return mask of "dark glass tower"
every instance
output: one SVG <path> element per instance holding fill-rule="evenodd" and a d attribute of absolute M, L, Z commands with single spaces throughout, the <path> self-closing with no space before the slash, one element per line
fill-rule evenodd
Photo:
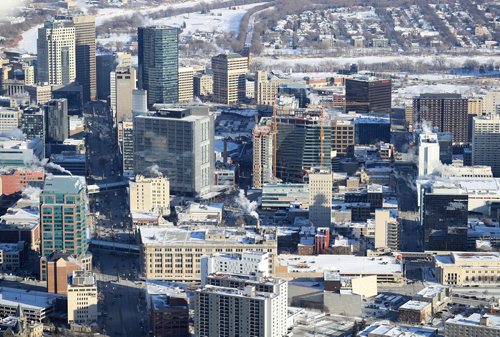
<path fill-rule="evenodd" d="M 421 220 L 424 231 L 424 250 L 453 251 L 467 250 L 468 207 L 468 195 L 456 188 L 439 187 L 437 188 L 433 186 L 429 191 L 422 190 L 421 215 Z"/>
<path fill-rule="evenodd" d="M 148 96 L 148 108 L 157 103 L 178 103 L 178 29 L 164 26 L 153 26 L 151 27 L 139 27 L 138 32 L 139 53 L 138 57 L 139 67 L 139 88 L 147 90 Z"/>

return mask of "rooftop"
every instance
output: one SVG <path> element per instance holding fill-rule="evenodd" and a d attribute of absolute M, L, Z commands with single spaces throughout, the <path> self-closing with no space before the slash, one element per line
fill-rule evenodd
<path fill-rule="evenodd" d="M 62 299 L 66 297 L 60 295 L 49 293 L 34 291 L 13 288 L 1 287 L 0 290 L 0 305 L 13 307 L 17 307 L 21 303 L 22 308 L 38 310 L 46 308 L 51 307 L 56 299 Z"/>
<path fill-rule="evenodd" d="M 85 186 L 85 181 L 83 177 L 71 176 L 47 176 L 45 180 L 44 188 L 42 193 L 48 193 L 52 192 L 61 193 L 78 194 Z"/>
<path fill-rule="evenodd" d="M 258 244 L 268 240 L 275 240 L 275 234 L 273 233 L 262 235 L 251 231 L 238 228 L 226 228 L 211 226 L 190 228 L 189 226 L 182 226 L 178 227 L 143 227 L 139 228 L 141 241 L 145 245 L 152 244 L 160 245 L 169 244 L 230 244 Z"/>
<path fill-rule="evenodd" d="M 418 292 L 417 295 L 424 298 L 432 298 L 439 294 L 447 289 L 447 287 L 438 284 L 434 284 L 427 287 Z"/>
<path fill-rule="evenodd" d="M 429 302 L 418 301 L 414 300 L 410 300 L 402 305 L 399 309 L 410 310 L 422 310 L 431 305 Z"/>
<path fill-rule="evenodd" d="M 461 315 L 458 315 L 453 318 L 449 318 L 446 323 L 466 325 L 473 326 L 477 326 L 481 325 L 480 320 L 482 316 L 478 313 L 474 313 L 468 317 L 465 317 Z M 500 330 L 500 316 L 493 315 L 487 314 L 489 315 L 482 315 L 488 317 L 488 322 L 487 326 L 494 329 Z"/>
<path fill-rule="evenodd" d="M 396 337 L 432 337 L 436 335 L 436 331 L 432 329 L 428 328 L 418 327 L 414 327 L 394 326 L 393 323 L 386 321 L 376 322 L 371 325 L 364 330 L 360 332 L 358 336 L 363 337 L 367 337 L 373 335 L 379 336 Z"/>
<path fill-rule="evenodd" d="M 385 256 L 376 258 L 370 257 L 346 255 L 326 255 L 310 256 L 288 255 L 278 255 L 278 261 L 279 265 L 288 266 L 288 273 L 303 272 L 312 272 L 323 273 L 330 270 L 337 270 L 342 274 L 385 274 L 402 273 L 402 265 L 398 263 L 394 257 Z"/>

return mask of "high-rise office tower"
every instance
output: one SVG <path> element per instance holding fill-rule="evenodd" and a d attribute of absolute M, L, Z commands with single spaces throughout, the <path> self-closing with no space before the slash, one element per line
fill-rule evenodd
<path fill-rule="evenodd" d="M 331 225 L 331 221 L 333 190 L 333 175 L 330 167 L 312 167 L 308 175 L 309 181 L 309 220 L 310 224 L 319 227 L 328 227 Z"/>
<path fill-rule="evenodd" d="M 286 281 L 268 278 L 246 278 L 239 275 L 223 274 L 219 275 L 215 274 L 207 278 L 207 285 L 195 292 L 195 326 L 196 336 L 203 337 L 227 337 L 242 336 L 265 337 L 281 337 L 287 335 L 287 300 L 288 286 Z"/>
<path fill-rule="evenodd" d="M 435 169 L 441 164 L 440 159 L 440 148 L 437 134 L 433 133 L 422 133 L 419 135 L 418 158 L 418 175 L 423 176 L 432 174 Z"/>
<path fill-rule="evenodd" d="M 68 324 L 74 323 L 81 324 L 86 324 L 97 323 L 97 316 L 98 312 L 97 308 L 98 304 L 98 296 L 96 276 L 91 272 L 83 270 L 79 270 L 77 271 L 73 271 L 68 281 L 69 283 L 67 291 L 67 295 L 68 303 L 67 310 Z"/>
<path fill-rule="evenodd" d="M 138 32 L 138 36 L 139 52 L 138 56 L 139 68 L 139 89 L 147 90 L 148 94 L 148 106 L 150 107 L 157 103 L 178 103 L 179 93 L 178 38 L 179 32 L 177 28 L 162 26 L 152 26 L 150 27 L 139 27 Z"/>
<path fill-rule="evenodd" d="M 254 128 L 252 133 L 253 139 L 253 171 L 252 186 L 257 189 L 262 188 L 263 184 L 269 183 L 274 180 L 273 167 L 274 147 L 273 149 L 274 137 L 274 133 L 272 129 L 272 121 L 268 118 L 263 118 Z"/>
<path fill-rule="evenodd" d="M 413 99 L 413 109 L 415 121 L 421 124 L 425 122 L 431 123 L 433 128 L 437 128 L 442 132 L 451 132 L 453 135 L 453 143 L 465 143 L 468 139 L 468 98 L 462 98 L 460 94 L 421 94 L 420 96 Z"/>
<path fill-rule="evenodd" d="M 147 105 L 147 91 L 139 89 L 136 89 L 132 91 L 132 115 L 134 116 L 140 114 L 144 114 L 148 112 Z"/>
<path fill-rule="evenodd" d="M 84 103 L 96 99 L 97 95 L 96 82 L 96 36 L 95 17 L 91 16 L 73 16 L 72 20 L 74 24 L 75 31 L 76 73 L 76 81 L 82 85 L 83 101 Z"/>
<path fill-rule="evenodd" d="M 193 99 L 193 87 L 194 67 L 180 67 L 179 70 L 179 97 L 178 102 L 191 102 Z"/>
<path fill-rule="evenodd" d="M 82 177 L 70 176 L 47 176 L 40 197 L 40 215 L 41 256 L 45 257 L 56 251 L 64 250 L 76 257 L 80 257 L 86 254 L 87 250 L 86 205 L 87 198 L 85 184 Z"/>
<path fill-rule="evenodd" d="M 278 91 L 279 85 L 285 83 L 286 80 L 280 78 L 274 77 L 268 78 L 268 72 L 260 70 L 255 73 L 255 80 L 254 85 L 256 105 L 260 106 L 264 106 L 271 107 L 274 105 Z"/>
<path fill-rule="evenodd" d="M 345 89 L 346 95 L 346 111 L 354 111 L 360 113 L 380 113 L 384 114 L 391 113 L 391 101 L 392 85 L 391 80 L 385 79 L 382 80 L 365 77 L 358 77 L 360 78 L 346 79 Z M 358 105 L 350 104 L 348 103 L 358 103 Z"/>
<path fill-rule="evenodd" d="M 105 54 L 101 55 L 96 55 L 96 82 L 97 98 L 100 100 L 107 100 L 110 95 L 110 75 L 112 71 L 114 71 L 116 63 L 114 54 Z"/>
<path fill-rule="evenodd" d="M 136 88 L 136 70 L 131 66 L 126 67 L 117 67 L 115 71 L 111 73 L 111 108 L 117 122 L 128 120 L 132 120 L 132 102 L 133 92 Z"/>
<path fill-rule="evenodd" d="M 351 151 L 354 146 L 356 141 L 355 134 L 355 125 L 354 118 L 336 118 L 331 122 L 332 128 L 332 151 L 335 151 L 336 155 L 340 157 L 345 156 Z"/>
<path fill-rule="evenodd" d="M 441 183 L 437 182 L 432 185 L 423 187 L 424 189 L 421 193 L 420 218 L 421 224 L 424 230 L 424 250 L 450 251 L 467 249 L 468 211 L 468 196 L 466 192 L 462 190 L 457 186 L 446 183 Z"/>
<path fill-rule="evenodd" d="M 246 74 L 248 71 L 248 58 L 237 54 L 221 54 L 216 56 L 212 57 L 213 85 L 213 91 L 214 101 L 223 104 L 236 104 L 242 101 L 246 96 Z"/>
<path fill-rule="evenodd" d="M 28 139 L 32 139 L 37 137 L 45 141 L 45 123 L 44 110 L 38 107 L 29 107 L 24 109 L 21 118 L 21 129 Z"/>
<path fill-rule="evenodd" d="M 305 171 L 310 169 L 311 167 L 327 165 L 331 163 L 331 143 L 332 129 L 329 121 L 320 116 L 319 110 L 316 115 L 314 111 L 301 112 L 297 111 L 295 115 L 277 115 L 276 176 L 286 182 L 300 183 L 304 182 Z"/>
<path fill-rule="evenodd" d="M 46 21 L 42 28 L 38 29 L 37 51 L 38 61 L 37 75 L 38 82 L 46 82 L 52 85 L 56 85 L 67 84 L 75 81 L 76 75 L 75 35 L 75 28 L 72 20 L 62 19 L 55 19 L 52 21 Z"/>
<path fill-rule="evenodd" d="M 62 99 L 55 99 L 48 102 L 44 107 L 46 132 L 45 131 L 46 139 L 46 143 L 62 143 L 65 139 L 69 138 L 69 127 L 68 108 L 68 104 L 66 99 L 60 98 Z"/>
<path fill-rule="evenodd" d="M 119 124 L 121 128 L 121 146 L 122 156 L 123 164 L 122 162 L 123 172 L 124 176 L 131 177 L 134 173 L 134 146 L 133 121 L 124 121 Z"/>
<path fill-rule="evenodd" d="M 484 165 L 491 166 L 494 177 L 500 177 L 500 150 L 499 146 L 500 142 L 500 116 L 496 114 L 492 114 L 488 115 L 476 116 L 473 121 L 472 144 L 472 165 Z"/>
<path fill-rule="evenodd" d="M 198 195 L 208 193 L 213 182 L 214 162 L 214 117 L 209 111 L 207 107 L 189 107 L 191 108 L 161 110 L 153 114 L 135 116 L 134 121 L 134 170 L 135 174 L 150 176 L 154 173 L 152 169 L 157 165 L 160 172 L 169 179 L 171 192 L 188 195 Z"/>

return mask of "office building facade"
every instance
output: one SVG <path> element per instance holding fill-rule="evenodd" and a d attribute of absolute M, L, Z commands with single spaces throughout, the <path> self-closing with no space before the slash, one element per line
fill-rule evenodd
<path fill-rule="evenodd" d="M 178 91 L 179 94 L 178 101 L 182 103 L 191 102 L 193 99 L 193 87 L 194 67 L 180 67 L 178 75 L 179 80 Z"/>
<path fill-rule="evenodd" d="M 309 220 L 310 224 L 319 227 L 328 227 L 331 225 L 331 221 L 333 190 L 333 174 L 330 167 L 313 167 L 309 172 L 308 178 L 309 182 Z"/>
<path fill-rule="evenodd" d="M 132 104 L 133 92 L 136 88 L 136 70 L 131 66 L 126 67 L 118 67 L 115 71 L 111 73 L 111 108 L 115 117 L 116 122 L 126 121 L 132 119 Z"/>
<path fill-rule="evenodd" d="M 75 30 L 75 44 L 76 66 L 76 81 L 82 85 L 82 91 L 83 101 L 86 102 L 97 99 L 96 76 L 96 36 L 95 17 L 91 16 L 74 16 L 72 19 Z"/>
<path fill-rule="evenodd" d="M 161 177 L 148 178 L 139 175 L 135 177 L 135 181 L 131 181 L 129 185 L 130 203 L 130 211 L 153 213 L 165 216 L 170 215 L 170 203 L 169 182 L 167 178 Z"/>
<path fill-rule="evenodd" d="M 212 57 L 213 85 L 213 97 L 215 102 L 223 104 L 239 104 L 246 96 L 246 74 L 248 71 L 248 58 L 237 54 L 222 54 Z"/>
<path fill-rule="evenodd" d="M 151 107 L 156 103 L 165 104 L 178 102 L 179 96 L 179 74 L 178 55 L 179 43 L 178 38 L 179 32 L 177 28 L 161 26 L 153 26 L 151 27 L 139 27 L 138 32 L 138 39 L 139 51 L 138 55 L 139 67 L 139 89 L 147 90 L 148 94 L 148 106 Z"/>
<path fill-rule="evenodd" d="M 468 195 L 463 191 L 455 186 L 442 186 L 436 184 L 421 192 L 420 218 L 421 224 L 424 230 L 424 250 L 453 251 L 467 250 L 468 207 Z"/>
<path fill-rule="evenodd" d="M 62 143 L 65 139 L 69 138 L 69 129 L 68 106 L 68 101 L 63 98 L 61 99 L 55 99 L 48 102 L 44 107 L 45 118 L 46 134 L 46 143 Z"/>
<path fill-rule="evenodd" d="M 386 114 L 391 113 L 391 105 L 392 81 L 386 79 L 380 80 L 369 78 L 355 78 L 351 79 L 346 79 L 345 89 L 346 95 L 346 112 L 354 111 L 358 113 L 377 113 Z M 349 105 L 349 103 L 358 103 L 354 104 Z"/>
<path fill-rule="evenodd" d="M 40 195 L 41 251 L 41 257 L 49 255 L 53 252 L 63 250 L 77 257 L 82 256 L 87 252 L 86 204 L 87 200 L 86 193 L 86 187 L 81 177 L 65 176 L 48 176 L 45 180 L 44 187 Z"/>
<path fill-rule="evenodd" d="M 413 99 L 413 110 L 415 123 L 423 124 L 425 122 L 430 123 L 432 127 L 437 128 L 442 132 L 451 132 L 453 135 L 453 143 L 466 143 L 468 140 L 468 98 L 462 98 L 460 94 L 422 94 Z"/>
<path fill-rule="evenodd" d="M 38 82 L 46 82 L 52 85 L 58 85 L 67 84 L 75 81 L 76 77 L 75 30 L 74 24 L 71 20 L 63 19 L 56 19 L 51 21 L 46 21 L 42 27 L 38 29 L 37 51 L 38 63 L 38 72 L 37 76 Z"/>
<path fill-rule="evenodd" d="M 90 272 L 82 270 L 74 271 L 73 272 L 70 277 L 67 291 L 68 307 L 67 312 L 68 320 L 68 324 L 74 323 L 79 324 L 86 324 L 97 323 L 98 309 L 97 310 L 98 302 L 98 296 L 96 276 Z"/>
<path fill-rule="evenodd" d="M 158 169 L 170 182 L 170 188 L 173 193 L 188 195 L 201 195 L 209 192 L 213 181 L 214 163 L 214 116 L 209 112 L 207 107 L 190 107 L 192 108 L 162 110 L 153 114 L 135 116 L 134 121 L 134 173 L 149 176 L 154 165 L 158 165 Z"/>
<path fill-rule="evenodd" d="M 271 126 L 271 120 L 262 119 L 260 123 L 255 126 L 252 133 L 253 139 L 253 167 L 252 186 L 257 189 L 261 188 L 264 184 L 272 182 L 274 180 L 273 165 L 274 149 L 273 145 L 274 141 L 274 133 Z"/>
<path fill-rule="evenodd" d="M 304 181 L 305 171 L 312 167 L 328 165 L 331 161 L 331 138 L 332 134 L 331 127 L 328 122 L 320 117 L 309 116 L 305 113 L 302 117 L 299 112 L 294 116 L 278 116 L 277 120 L 276 167 L 276 175 L 285 182 L 300 183 Z"/>
<path fill-rule="evenodd" d="M 500 116 L 496 114 L 491 114 L 487 115 L 479 116 L 473 118 L 472 143 L 472 165 L 484 165 L 491 166 L 493 176 L 500 177 L 500 149 L 497 144 L 500 144 Z"/>

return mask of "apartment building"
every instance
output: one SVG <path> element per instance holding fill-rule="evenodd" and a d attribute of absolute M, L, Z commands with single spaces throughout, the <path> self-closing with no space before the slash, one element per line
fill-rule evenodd
<path fill-rule="evenodd" d="M 253 167 L 252 186 L 257 189 L 261 188 L 264 184 L 272 182 L 274 179 L 273 169 L 274 149 L 273 145 L 274 143 L 274 133 L 271 124 L 271 120 L 263 118 L 258 125 L 257 123 L 252 131 L 253 141 Z"/>

